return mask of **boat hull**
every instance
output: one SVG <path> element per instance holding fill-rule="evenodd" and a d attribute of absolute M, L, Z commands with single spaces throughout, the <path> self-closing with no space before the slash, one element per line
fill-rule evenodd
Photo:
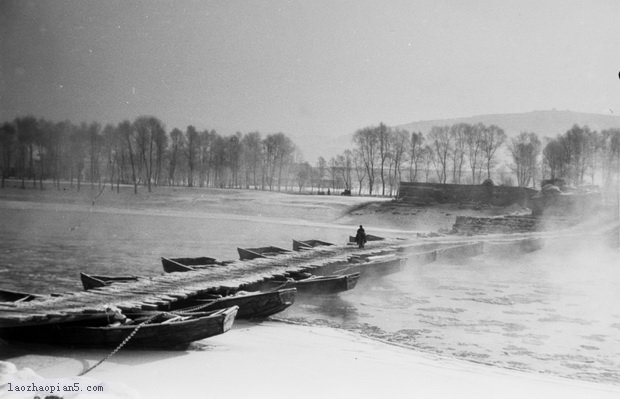
<path fill-rule="evenodd" d="M 292 247 L 294 251 L 299 251 L 309 249 L 320 246 L 333 246 L 334 244 L 327 242 L 319 240 L 294 240 L 293 238 L 293 242 Z"/>
<path fill-rule="evenodd" d="M 0 302 L 11 302 L 15 303 L 22 302 L 28 302 L 34 299 L 40 298 L 40 296 L 33 294 L 21 292 L 2 289 L 0 289 Z"/>
<path fill-rule="evenodd" d="M 390 274 L 397 273 L 404 270 L 407 262 L 407 258 L 392 256 L 352 256 L 347 263 L 332 266 L 321 271 L 321 274 L 335 274 L 339 275 L 356 272 L 361 274 L 361 279 L 372 276 L 385 276 Z"/>
<path fill-rule="evenodd" d="M 253 292 L 245 294 L 239 294 L 216 299 L 204 305 L 200 310 L 209 310 L 226 308 L 232 306 L 239 306 L 237 318 L 241 319 L 264 318 L 282 311 L 290 306 L 294 303 L 298 291 L 294 288 L 283 289 L 264 292 Z"/>
<path fill-rule="evenodd" d="M 141 326 L 127 344 L 128 347 L 139 348 L 160 348 L 184 346 L 192 342 L 224 333 L 231 328 L 238 310 L 237 306 L 213 312 L 195 313 L 191 319 L 178 322 L 145 324 Z M 65 323 L 24 327 L 13 327 L 0 329 L 0 337 L 7 340 L 77 346 L 104 347 L 116 347 L 136 330 L 137 324 L 131 325 L 109 326 L 95 326 L 83 324 Z M 159 312 L 152 312 L 144 315 L 153 315 Z"/>
<path fill-rule="evenodd" d="M 282 254 L 290 253 L 291 251 L 277 247 L 269 246 L 270 247 L 246 248 L 237 248 L 240 260 L 249 260 L 259 258 L 265 258 Z"/>
<path fill-rule="evenodd" d="M 225 265 L 231 261 L 219 261 L 213 258 L 207 257 L 185 258 L 168 258 L 162 257 L 161 260 L 163 268 L 166 273 L 179 272 L 184 272 L 203 269 L 212 267 Z"/>
<path fill-rule="evenodd" d="M 360 273 L 351 273 L 351 274 L 335 276 L 317 276 L 300 280 L 292 280 L 282 281 L 274 280 L 267 283 L 272 286 L 278 285 L 282 288 L 296 288 L 299 294 L 310 294 L 317 295 L 334 294 L 353 289 L 356 285 L 359 279 Z"/>
<path fill-rule="evenodd" d="M 80 273 L 80 277 L 84 290 L 87 290 L 99 287 L 103 287 L 115 283 L 120 283 L 137 281 L 139 277 L 133 276 L 122 276 L 114 277 L 110 276 L 92 275 Z"/>
<path fill-rule="evenodd" d="M 378 236 L 367 234 L 366 237 L 366 241 L 380 241 L 385 239 L 385 238 Z M 349 236 L 349 243 L 356 244 L 357 242 L 356 237 L 354 236 Z"/>

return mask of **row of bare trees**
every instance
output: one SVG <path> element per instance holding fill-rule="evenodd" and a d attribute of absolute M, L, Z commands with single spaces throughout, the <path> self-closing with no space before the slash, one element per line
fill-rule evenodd
<path fill-rule="evenodd" d="M 33 186 L 43 186 L 43 180 L 52 180 L 59 189 L 61 180 L 76 184 L 78 191 L 85 180 L 100 188 L 107 184 L 119 190 L 120 184 L 132 184 L 137 194 L 139 185 L 144 185 L 150 192 L 155 185 L 181 185 L 207 187 L 237 187 L 269 189 L 279 189 L 288 185 L 288 175 L 293 169 L 296 151 L 294 143 L 282 133 L 270 134 L 263 138 L 259 132 L 222 136 L 213 130 L 200 131 L 189 125 L 184 132 L 176 128 L 168 133 L 160 120 L 152 116 L 141 116 L 132 121 L 123 121 L 115 125 L 110 124 L 103 126 L 97 123 L 75 125 L 69 121 L 53 122 L 29 116 L 17 118 L 0 126 L 0 169 L 3 188 L 8 177 L 19 178 L 23 188 L 30 179 Z"/>
<path fill-rule="evenodd" d="M 320 157 L 316 169 L 322 177 L 327 169 L 333 187 L 351 188 L 353 175 L 360 193 L 364 189 L 371 194 L 392 195 L 398 181 L 478 184 L 487 179 L 495 180 L 502 184 L 535 187 L 542 179 L 561 177 L 571 184 L 582 185 L 588 176 L 591 182 L 609 183 L 618 178 L 620 171 L 619 153 L 620 129 L 611 129 L 600 132 L 591 131 L 587 126 L 574 126 L 570 130 L 554 139 L 541 140 L 536 133 L 523 132 L 510 140 L 499 126 L 492 125 L 459 123 L 449 126 L 433 126 L 425 137 L 423 133 L 390 128 L 381 124 L 360 129 L 353 136 L 353 148 L 327 162 Z M 380 183 L 380 192 L 376 187 Z"/>
<path fill-rule="evenodd" d="M 561 178 L 575 185 L 593 184 L 598 180 L 607 186 L 617 184 L 620 172 L 620 129 L 607 129 L 600 132 L 591 130 L 586 126 L 579 126 L 575 125 L 568 131 L 548 141 L 543 151 L 545 174 L 552 179 Z"/>
<path fill-rule="evenodd" d="M 150 192 L 156 185 L 178 185 L 206 187 L 250 188 L 268 190 L 320 191 L 357 188 L 358 193 L 393 195 L 400 181 L 479 184 L 486 179 L 495 179 L 500 183 L 524 186 L 535 186 L 542 178 L 562 178 L 575 185 L 598 181 L 609 183 L 618 180 L 620 168 L 620 129 L 611 129 L 598 132 L 577 125 L 553 139 L 540 140 L 536 133 L 524 132 L 509 141 L 502 129 L 493 125 L 459 123 L 451 126 L 435 126 L 426 134 L 391 128 L 382 123 L 357 130 L 353 135 L 353 147 L 328 160 L 320 156 L 315 166 L 304 161 L 293 142 L 283 133 L 270 134 L 264 137 L 258 132 L 222 136 L 212 129 L 200 131 L 190 125 L 184 131 L 174 128 L 168 133 L 160 120 L 152 116 L 142 116 L 133 120 L 102 126 L 97 123 L 52 122 L 28 116 L 17 118 L 0 126 L 0 171 L 3 188 L 7 177 L 19 178 L 23 188 L 30 179 L 33 186 L 43 186 L 43 180 L 51 180 L 59 189 L 61 180 L 80 187 L 86 181 L 100 189 L 107 184 L 119 190 L 120 184 L 132 184 L 136 193 L 141 184 Z"/>
<path fill-rule="evenodd" d="M 495 126 L 461 124 L 432 127 L 427 136 L 422 133 L 390 128 L 381 122 L 378 126 L 365 127 L 356 131 L 353 137 L 354 148 L 330 160 L 329 164 L 341 174 L 340 179 L 345 182 L 345 187 L 349 188 L 351 184 L 351 176 L 355 175 L 360 192 L 365 185 L 370 195 L 378 191 L 376 187 L 380 183 L 380 195 L 392 195 L 399 181 L 428 181 L 461 183 L 467 180 L 471 183 L 480 183 L 484 172 L 489 179 L 496 161 L 497 152 L 507 138 L 502 129 Z M 465 179 L 466 169 L 472 173 L 469 179 Z M 337 177 L 337 171 L 330 175 L 334 181 Z M 317 167 L 320 169 L 321 158 Z"/>

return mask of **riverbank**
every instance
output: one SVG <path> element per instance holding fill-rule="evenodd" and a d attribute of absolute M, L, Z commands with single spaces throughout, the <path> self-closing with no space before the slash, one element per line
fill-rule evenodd
<path fill-rule="evenodd" d="M 464 207 L 453 204 L 438 204 L 431 206 L 416 206 L 400 202 L 388 197 L 366 196 L 315 195 L 255 190 L 175 187 L 158 187 L 150 194 L 143 188 L 135 195 L 132 186 L 121 186 L 120 192 L 112 191 L 109 187 L 102 189 L 86 185 L 78 192 L 75 186 L 64 185 L 60 191 L 48 184 L 45 190 L 30 187 L 22 189 L 11 186 L 0 190 L 0 200 L 6 204 L 27 203 L 54 209 L 80 209 L 91 212 L 119 211 L 124 212 L 148 212 L 160 215 L 172 213 L 202 216 L 217 215 L 221 213 L 259 220 L 291 220 L 345 226 L 355 226 L 361 224 L 385 233 L 422 232 L 428 231 L 449 230 L 455 222 L 456 216 L 475 216 L 484 217 L 502 215 L 522 211 L 519 206 L 503 207 L 485 207 L 478 209 Z"/>
<path fill-rule="evenodd" d="M 155 398 L 178 397 L 281 398 L 370 398 L 400 396 L 427 398 L 616 398 L 620 393 L 620 387 L 582 382 L 542 375 L 495 368 L 414 351 L 332 328 L 300 326 L 271 321 L 258 324 L 240 322 L 228 333 L 192 344 L 191 350 L 170 352 L 122 351 L 86 375 L 86 379 L 72 378 L 97 361 L 105 351 L 52 350 L 51 354 L 28 355 L 10 359 L 20 370 L 27 366 L 50 383 L 77 381 L 82 385 L 104 386 L 104 392 L 97 393 L 63 394 L 64 398 Z M 2 398 L 30 398 L 34 396 L 8 393 L 5 386 Z M 5 373 L 0 380 L 6 382 L 11 378 Z"/>

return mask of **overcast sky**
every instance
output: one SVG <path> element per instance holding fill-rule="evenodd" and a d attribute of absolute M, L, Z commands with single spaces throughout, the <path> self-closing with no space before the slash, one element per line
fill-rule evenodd
<path fill-rule="evenodd" d="M 620 114 L 620 1 L 495 1 L 385 0 L 229 1 L 103 1 L 12 1 L 0 0 L 1 20 L 0 85 L 2 121 L 29 114 L 55 120 L 115 122 L 145 114 L 158 116 L 169 129 L 194 125 L 199 129 L 214 128 L 226 134 L 236 131 L 284 132 L 292 137 L 346 135 L 362 127 L 382 121 L 390 125 L 430 119 L 551 109 Z"/>

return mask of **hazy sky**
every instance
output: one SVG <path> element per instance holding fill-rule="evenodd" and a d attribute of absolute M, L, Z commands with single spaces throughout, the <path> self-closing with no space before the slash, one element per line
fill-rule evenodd
<path fill-rule="evenodd" d="M 193 124 L 199 129 L 214 128 L 225 134 L 256 130 L 266 133 L 281 131 L 293 137 L 343 135 L 380 121 L 393 125 L 419 120 L 497 113 L 523 112 L 553 108 L 587 112 L 620 114 L 620 1 L 481 1 L 390 1 L 336 0 L 278 1 L 126 1 L 12 1 L 0 0 L 1 23 L 0 119 L 7 120 L 19 115 L 32 114 L 54 120 L 116 122 L 148 113 L 159 117 L 169 129 Z"/>

